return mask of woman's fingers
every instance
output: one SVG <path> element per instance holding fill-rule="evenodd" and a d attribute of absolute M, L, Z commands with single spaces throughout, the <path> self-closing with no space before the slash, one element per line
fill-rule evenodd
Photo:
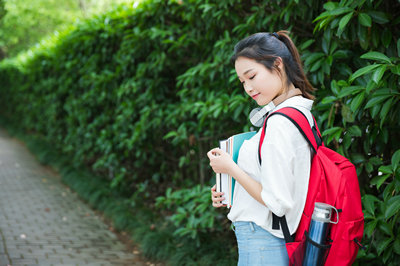
<path fill-rule="evenodd" d="M 211 198 L 213 202 L 219 202 L 225 199 L 224 197 L 221 197 L 225 194 L 222 192 L 212 192 L 212 194 Z"/>
<path fill-rule="evenodd" d="M 215 207 L 223 207 L 227 205 L 221 203 L 225 198 L 221 196 L 225 194 L 222 192 L 217 192 L 216 189 L 216 185 L 214 185 L 211 189 L 211 194 L 212 206 Z"/>
<path fill-rule="evenodd" d="M 218 148 L 215 148 L 211 150 L 207 153 L 207 155 L 210 160 L 221 154 L 222 150 Z"/>
<path fill-rule="evenodd" d="M 225 194 L 222 192 L 213 192 L 212 194 L 213 198 L 221 200 L 221 197 Z"/>
<path fill-rule="evenodd" d="M 220 202 L 224 200 L 225 198 L 220 196 L 223 196 L 221 195 L 219 196 L 216 196 L 212 197 L 212 201 L 215 202 Z"/>
<path fill-rule="evenodd" d="M 214 155 L 213 150 L 210 150 L 207 154 L 207 155 L 210 160 L 214 158 L 215 157 L 215 153 Z"/>
<path fill-rule="evenodd" d="M 219 197 L 221 196 L 220 193 L 222 192 L 217 192 L 216 189 L 216 185 L 214 185 L 211 189 L 211 198 L 214 202 L 214 199 Z"/>
<path fill-rule="evenodd" d="M 213 204 L 213 207 L 219 208 L 220 207 L 226 207 L 226 204 L 219 203 L 213 202 L 212 206 Z"/>

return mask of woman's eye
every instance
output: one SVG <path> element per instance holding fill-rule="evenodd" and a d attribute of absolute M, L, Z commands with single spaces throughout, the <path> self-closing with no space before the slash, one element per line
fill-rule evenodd
<path fill-rule="evenodd" d="M 251 80 L 257 75 L 254 75 L 249 78 Z"/>

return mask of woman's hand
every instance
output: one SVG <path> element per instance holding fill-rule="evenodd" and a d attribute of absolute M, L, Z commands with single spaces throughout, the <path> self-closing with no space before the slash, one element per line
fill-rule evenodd
<path fill-rule="evenodd" d="M 222 150 L 218 148 L 214 148 L 207 153 L 207 155 L 210 160 L 210 165 L 215 173 L 225 173 L 231 176 L 232 176 L 232 170 L 237 166 L 230 155 Z"/>
<path fill-rule="evenodd" d="M 226 204 L 223 204 L 221 203 L 225 198 L 221 196 L 225 193 L 221 192 L 216 192 L 216 185 L 215 185 L 211 188 L 211 192 L 212 206 L 217 208 L 222 207 L 226 207 Z"/>

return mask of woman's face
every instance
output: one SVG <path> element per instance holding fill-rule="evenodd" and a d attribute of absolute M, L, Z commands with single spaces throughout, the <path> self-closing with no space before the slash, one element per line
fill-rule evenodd
<path fill-rule="evenodd" d="M 235 62 L 235 69 L 238 76 L 247 94 L 253 98 L 260 106 L 266 105 L 283 92 L 283 82 L 280 76 L 277 71 L 270 71 L 263 65 L 257 62 L 253 59 L 251 59 L 244 57 L 239 57 Z M 278 65 L 282 73 L 282 64 L 280 60 L 275 61 L 279 64 Z"/>

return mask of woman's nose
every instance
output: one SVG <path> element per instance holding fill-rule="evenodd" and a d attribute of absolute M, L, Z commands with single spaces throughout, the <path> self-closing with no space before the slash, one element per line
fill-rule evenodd
<path fill-rule="evenodd" d="M 244 84 L 244 88 L 247 93 L 250 93 L 254 90 L 253 89 L 250 85 L 246 84 Z"/>

